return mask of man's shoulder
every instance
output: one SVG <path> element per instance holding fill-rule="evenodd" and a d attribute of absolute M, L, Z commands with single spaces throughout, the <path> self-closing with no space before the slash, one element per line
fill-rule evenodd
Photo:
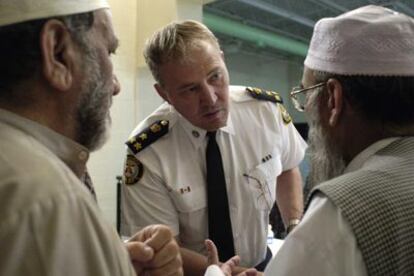
<path fill-rule="evenodd" d="M 283 103 L 283 101 L 281 97 L 278 92 L 269 90 L 267 90 L 255 87 L 245 86 L 233 86 L 233 85 L 229 87 L 229 91 L 230 97 L 234 102 L 242 102 L 259 100 L 260 101 L 269 101 L 275 103 Z"/>
<path fill-rule="evenodd" d="M 388 187 L 392 188 L 396 184 L 392 180 L 396 175 L 391 173 L 391 171 L 387 169 L 367 167 L 360 168 L 360 169 L 337 176 L 318 185 L 314 189 L 314 191 L 320 191 L 325 194 L 329 195 L 330 198 L 336 198 L 337 200 L 346 201 L 346 198 L 350 198 L 354 196 L 359 196 L 364 193 L 376 192 L 380 184 L 383 188 Z"/>
<path fill-rule="evenodd" d="M 273 118 L 275 113 L 280 114 L 283 120 L 284 124 L 288 124 L 292 122 L 292 119 L 290 115 L 287 111 L 283 104 L 283 100 L 279 93 L 275 91 L 262 89 L 260 88 L 245 86 L 230 86 L 229 91 L 230 96 L 231 100 L 234 104 L 233 106 L 239 106 L 244 109 L 247 106 L 243 103 L 249 103 L 249 107 L 255 111 L 263 107 L 271 113 L 271 117 Z"/>
<path fill-rule="evenodd" d="M 37 144 L 33 141 L 30 148 L 24 144 L 16 142 L 13 147 L 9 152 L 13 152 L 13 155 L 7 155 L 7 150 L 1 147 L 0 148 L 4 154 L 0 154 L 0 184 L 0 202 L 3 204 L 0 212 L 0 217 L 4 218 L 9 217 L 20 212 L 21 214 L 26 212 L 31 208 L 40 204 L 46 203 L 62 195 L 67 195 L 75 193 L 82 194 L 82 184 L 67 166 L 55 155 L 48 153 L 47 149 L 41 144 Z"/>
<path fill-rule="evenodd" d="M 138 124 L 138 125 L 133 131 L 125 143 L 129 149 L 133 154 L 137 154 L 163 137 L 167 136 L 171 128 L 175 126 L 177 119 L 177 113 L 168 103 L 164 103 L 151 114 Z"/>
<path fill-rule="evenodd" d="M 169 130 L 170 121 L 162 119 L 163 120 L 157 120 L 153 122 L 148 126 L 144 128 L 140 131 L 130 137 L 126 143 L 125 143 L 129 149 L 132 153 L 136 154 L 143 150 L 167 134 Z"/>

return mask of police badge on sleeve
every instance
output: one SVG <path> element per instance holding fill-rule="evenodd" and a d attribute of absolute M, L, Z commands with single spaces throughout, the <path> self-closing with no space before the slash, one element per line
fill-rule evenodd
<path fill-rule="evenodd" d="M 127 157 L 124 170 L 124 178 L 125 184 L 129 185 L 133 185 L 135 184 L 142 178 L 143 174 L 143 166 L 141 162 L 133 155 L 128 154 Z"/>

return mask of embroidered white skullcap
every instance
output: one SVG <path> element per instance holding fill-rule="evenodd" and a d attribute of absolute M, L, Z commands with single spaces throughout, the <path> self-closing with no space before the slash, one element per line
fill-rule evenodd
<path fill-rule="evenodd" d="M 401 13 L 380 6 L 368 5 L 343 14 L 333 18 L 323 18 L 316 23 L 307 56 L 304 63 L 310 69 L 345 75 L 400 76 L 414 76 L 414 19 Z"/>
<path fill-rule="evenodd" d="M 36 19 L 39 19 L 57 16 L 61 16 L 94 11 L 103 8 L 109 8 L 109 3 L 105 0 L 0 0 L 0 26 L 8 25 Z"/>

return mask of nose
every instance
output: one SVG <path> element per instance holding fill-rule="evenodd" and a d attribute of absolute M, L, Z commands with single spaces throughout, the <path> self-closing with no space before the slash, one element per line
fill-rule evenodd
<path fill-rule="evenodd" d="M 202 86 L 202 102 L 208 105 L 212 105 L 215 104 L 218 98 L 214 87 L 208 84 L 206 84 Z"/>
<path fill-rule="evenodd" d="M 114 96 L 120 93 L 121 87 L 120 83 L 116 75 L 113 75 L 113 96 Z"/>

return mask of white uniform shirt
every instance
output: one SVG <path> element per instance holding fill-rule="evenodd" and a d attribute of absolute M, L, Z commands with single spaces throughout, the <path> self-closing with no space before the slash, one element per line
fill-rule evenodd
<path fill-rule="evenodd" d="M 85 148 L 63 136 L 43 126 L 4 110 L 0 109 L 0 276 L 23 275 L 75 275 L 79 276 L 94 275 L 135 275 L 124 246 L 120 241 L 114 228 L 104 220 L 91 195 L 79 178 L 85 171 L 85 165 L 89 155 Z"/>
<path fill-rule="evenodd" d="M 266 244 L 268 217 L 275 200 L 276 178 L 284 171 L 296 167 L 303 158 L 306 145 L 292 124 L 284 124 L 278 105 L 272 102 L 257 100 L 248 95 L 244 87 L 231 87 L 230 98 L 230 111 L 227 125 L 219 130 L 216 135 L 223 161 L 227 187 L 235 250 L 242 260 L 241 265 L 254 266 L 263 260 L 266 252 Z M 148 224 L 159 223 L 169 225 L 184 247 L 205 254 L 204 241 L 208 236 L 208 224 L 205 153 L 207 142 L 206 131 L 194 126 L 176 112 L 173 107 L 165 103 L 135 129 L 132 134 L 133 137 L 156 120 L 169 120 L 169 132 L 136 155 L 137 159 L 143 164 L 143 176 L 135 185 L 123 185 L 123 221 L 121 227 L 123 235 L 130 235 Z"/>

